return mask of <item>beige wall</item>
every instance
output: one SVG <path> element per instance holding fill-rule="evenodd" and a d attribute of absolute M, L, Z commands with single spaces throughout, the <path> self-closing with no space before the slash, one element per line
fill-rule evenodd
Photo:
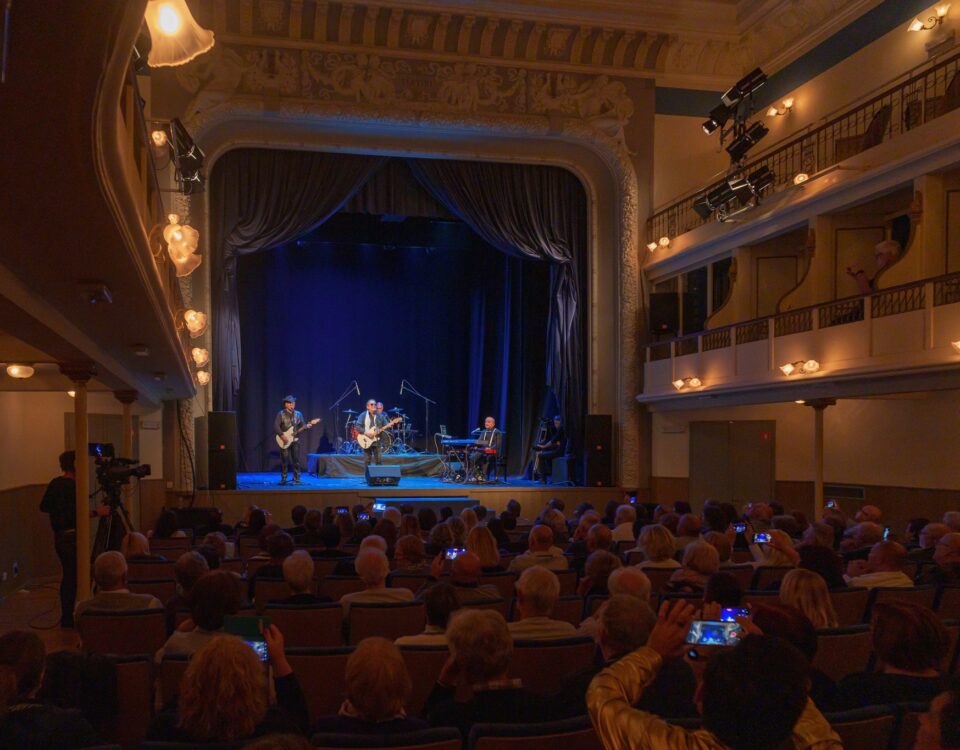
<path fill-rule="evenodd" d="M 59 578 L 61 570 L 53 548 L 53 536 L 47 516 L 38 511 L 44 485 L 31 485 L 12 489 L 0 490 L 0 597 L 30 581 L 47 578 Z M 18 575 L 12 574 L 15 562 L 18 567 Z"/>
<path fill-rule="evenodd" d="M 911 398 L 842 400 L 825 411 L 825 480 L 831 483 L 841 483 L 960 490 L 960 462 L 955 459 L 960 439 L 960 392 L 944 392 Z M 811 408 L 791 403 L 676 412 L 658 412 L 653 414 L 653 475 L 657 477 L 689 477 L 689 421 L 776 419 L 776 480 L 781 481 L 813 481 L 813 414 Z"/>
<path fill-rule="evenodd" d="M 73 399 L 65 393 L 47 392 L 42 393 L 0 392 L 0 412 L 4 420 L 4 429 L 0 431 L 0 489 L 16 487 L 32 484 L 44 484 L 58 472 L 57 455 L 64 450 L 64 414 L 73 412 Z M 143 422 L 160 422 L 160 411 L 140 414 L 140 461 L 151 464 L 154 478 L 162 475 L 162 430 L 143 429 Z M 110 393 L 91 393 L 88 400 L 89 413 L 110 414 L 121 414 L 121 405 Z"/>

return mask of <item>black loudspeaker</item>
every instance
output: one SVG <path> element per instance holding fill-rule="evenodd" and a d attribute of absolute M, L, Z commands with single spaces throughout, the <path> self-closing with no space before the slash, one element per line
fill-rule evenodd
<path fill-rule="evenodd" d="M 232 450 L 210 450 L 208 454 L 209 463 L 208 468 L 209 490 L 237 490 L 237 467 L 236 452 Z"/>
<path fill-rule="evenodd" d="M 613 486 L 613 457 L 612 448 L 613 426 L 611 415 L 587 414 L 584 425 L 585 443 L 585 486 Z"/>
<path fill-rule="evenodd" d="M 676 336 L 679 331 L 679 307 L 678 296 L 676 292 L 650 293 L 649 312 L 650 333 L 656 335 L 667 335 Z"/>
<path fill-rule="evenodd" d="M 208 412 L 208 445 L 211 452 L 216 450 L 234 453 L 238 447 L 236 413 L 231 411 L 224 412 Z"/>
<path fill-rule="evenodd" d="M 371 464 L 366 467 L 365 474 L 366 482 L 368 486 L 396 486 L 400 483 L 401 471 L 399 466 L 377 465 Z"/>

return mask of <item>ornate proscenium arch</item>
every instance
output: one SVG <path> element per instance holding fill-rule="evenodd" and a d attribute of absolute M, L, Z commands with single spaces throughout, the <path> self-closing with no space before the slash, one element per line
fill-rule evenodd
<path fill-rule="evenodd" d="M 639 412 L 634 397 L 639 390 L 639 339 L 642 334 L 637 231 L 641 189 L 629 147 L 635 105 L 623 83 L 604 76 L 557 75 L 520 69 L 501 70 L 489 65 L 465 78 L 456 71 L 434 74 L 426 90 L 426 73 L 418 70 L 386 77 L 389 86 L 370 72 L 372 62 L 341 54 L 337 67 L 325 67 L 312 79 L 310 56 L 322 53 L 303 51 L 283 57 L 297 69 L 265 78 L 249 77 L 251 54 L 226 47 L 201 70 L 189 66 L 179 78 L 194 95 L 183 122 L 208 155 L 207 168 L 231 148 L 255 146 L 547 164 L 568 168 L 579 177 L 587 194 L 590 239 L 587 401 L 590 411 L 615 414 L 621 483 L 625 486 L 641 486 L 641 445 Z M 652 87 L 641 85 L 641 94 L 652 100 Z M 391 61 L 377 60 L 374 70 L 381 70 Z M 463 86 L 451 88 L 450 80 L 459 80 Z M 271 50 L 260 50 L 261 60 Z M 342 68 L 343 58 L 354 58 Z"/>

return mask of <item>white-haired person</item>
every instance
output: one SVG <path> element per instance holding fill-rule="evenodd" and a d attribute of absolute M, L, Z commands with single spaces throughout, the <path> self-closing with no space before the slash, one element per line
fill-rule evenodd
<path fill-rule="evenodd" d="M 952 532 L 960 532 L 960 511 L 954 511 L 948 511 L 944 513 L 942 521 L 945 526 Z"/>
<path fill-rule="evenodd" d="M 549 700 L 525 689 L 520 680 L 508 676 L 513 652 L 513 642 L 505 620 L 499 612 L 493 610 L 463 609 L 454 614 L 447 629 L 450 654 L 424 706 L 423 715 L 432 726 L 454 726 L 467 738 L 474 723 L 524 723 L 549 714 Z M 467 702 L 456 701 L 457 688 L 461 684 L 471 686 L 473 694 Z"/>
<path fill-rule="evenodd" d="M 540 523 L 532 527 L 528 535 L 528 550 L 513 559 L 508 568 L 512 572 L 519 572 L 533 566 L 539 566 L 554 570 L 565 570 L 569 568 L 569 563 L 562 550 L 554 545 L 554 538 L 553 531 L 547 526 Z"/>
<path fill-rule="evenodd" d="M 164 556 L 151 554 L 148 537 L 138 532 L 131 532 L 122 537 L 120 550 L 124 557 L 128 562 L 132 561 L 167 560 Z"/>
<path fill-rule="evenodd" d="M 718 553 L 715 547 L 702 540 L 698 540 L 687 545 L 684 551 L 681 567 L 674 572 L 664 586 L 664 590 L 674 592 L 703 593 L 710 577 L 718 572 L 720 567 Z"/>
<path fill-rule="evenodd" d="M 634 542 L 636 538 L 634 531 L 634 526 L 636 522 L 636 510 L 631 504 L 622 504 L 617 508 L 614 520 L 614 528 L 612 534 L 613 542 L 625 541 Z"/>
<path fill-rule="evenodd" d="M 617 596 L 630 596 L 649 604 L 651 595 L 652 585 L 650 580 L 642 570 L 635 566 L 628 566 L 619 568 L 611 572 L 607 582 L 610 598 Z M 577 635 L 591 637 L 595 639 L 599 630 L 600 617 L 606 603 L 604 602 L 597 611 L 582 621 L 577 629 Z"/>
<path fill-rule="evenodd" d="M 271 600 L 271 604 L 281 604 L 287 606 L 298 606 L 328 603 L 332 601 L 329 596 L 316 594 L 311 592 L 314 581 L 315 565 L 309 553 L 304 550 L 296 550 L 283 561 L 282 568 L 284 580 L 293 593 L 289 596 L 279 599 Z"/>
<path fill-rule="evenodd" d="M 389 561 L 382 550 L 371 547 L 358 552 L 355 562 L 355 570 L 364 585 L 363 590 L 343 595 L 340 599 L 345 618 L 349 613 L 350 605 L 354 603 L 392 603 L 412 601 L 414 597 L 413 592 L 406 588 L 387 588 L 386 579 L 390 571 Z"/>
<path fill-rule="evenodd" d="M 637 545 L 635 549 L 643 553 L 645 559 L 636 565 L 640 568 L 679 568 L 680 564 L 674 557 L 675 552 L 674 543 L 674 536 L 669 529 L 660 524 L 648 524 L 642 528 L 637 539 Z"/>
<path fill-rule="evenodd" d="M 516 583 L 516 607 L 519 613 L 519 619 L 507 625 L 512 638 L 520 640 L 552 640 L 569 638 L 576 636 L 576 627 L 568 622 L 551 618 L 552 613 L 560 596 L 560 583 L 555 573 L 543 567 L 535 566 L 523 571 Z"/>
<path fill-rule="evenodd" d="M 882 271 L 892 265 L 899 258 L 901 251 L 900 243 L 896 240 L 886 239 L 876 244 L 874 250 L 875 272 L 871 278 L 856 262 L 846 267 L 846 272 L 856 284 L 860 294 L 869 294 L 877 290 L 877 282 Z"/>
<path fill-rule="evenodd" d="M 127 587 L 127 576 L 128 570 L 126 561 L 120 551 L 109 551 L 99 554 L 94 562 L 93 577 L 98 592 L 91 598 L 78 602 L 75 608 L 74 617 L 78 617 L 87 610 L 119 610 L 161 608 L 162 604 L 157 598 L 149 594 L 132 593 Z"/>

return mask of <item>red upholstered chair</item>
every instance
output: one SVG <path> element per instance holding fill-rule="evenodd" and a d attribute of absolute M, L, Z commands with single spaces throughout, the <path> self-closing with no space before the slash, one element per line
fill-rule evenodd
<path fill-rule="evenodd" d="M 424 629 L 426 621 L 425 605 L 420 601 L 380 604 L 368 603 L 350 604 L 348 619 L 349 643 L 356 644 L 368 637 L 377 636 L 393 640 L 401 636 L 421 633 Z"/>
<path fill-rule="evenodd" d="M 406 708 L 408 714 L 415 716 L 419 715 L 449 655 L 449 649 L 445 646 L 425 646 L 412 645 L 401 646 L 400 650 L 412 680 L 412 691 L 407 701 Z"/>
<path fill-rule="evenodd" d="M 842 712 L 826 714 L 827 720 L 840 737 L 845 750 L 876 750 L 890 747 L 898 718 L 892 707 L 880 706 L 873 706 L 865 708 Z"/>
<path fill-rule="evenodd" d="M 848 588 L 830 590 L 829 594 L 837 617 L 839 626 L 845 627 L 862 623 L 869 596 L 869 590 L 861 587 L 850 587 Z"/>
<path fill-rule="evenodd" d="M 279 604 L 266 604 L 265 613 L 283 634 L 286 646 L 291 647 L 334 647 L 342 645 L 342 607 L 337 603 L 295 606 Z"/>
<path fill-rule="evenodd" d="M 318 750 L 331 750 L 343 748 L 390 748 L 394 750 L 462 750 L 462 739 L 458 729 L 446 727 L 437 727 L 403 734 L 385 735 L 372 734 L 367 736 L 354 733 L 315 733 L 310 742 Z"/>
<path fill-rule="evenodd" d="M 128 581 L 127 587 L 132 593 L 143 594 L 149 594 L 157 598 L 161 603 L 165 603 L 176 594 L 176 582 L 171 578 L 167 579 L 135 580 Z"/>
<path fill-rule="evenodd" d="M 565 676 L 587 669 L 592 665 L 595 649 L 594 641 L 590 638 L 577 638 L 549 641 L 518 640 L 514 642 L 514 653 L 509 672 L 511 676 L 520 677 L 525 687 L 534 692 L 545 694 L 555 693 Z"/>
<path fill-rule="evenodd" d="M 515 587 L 517 576 L 510 572 L 504 572 L 502 573 L 490 573 L 482 575 L 480 581 L 480 585 L 489 584 L 497 587 L 503 600 L 509 602 L 515 595 Z"/>
<path fill-rule="evenodd" d="M 582 716 L 555 722 L 531 724 L 476 724 L 471 729 L 467 745 L 468 750 L 555 750 L 560 747 L 564 750 L 602 750 L 603 746 L 598 737 L 588 717 Z"/>
<path fill-rule="evenodd" d="M 765 591 L 775 582 L 779 581 L 794 567 L 788 566 L 758 566 L 755 570 L 750 589 L 756 591 Z"/>
<path fill-rule="evenodd" d="M 89 653 L 127 655 L 153 654 L 162 647 L 166 640 L 165 615 L 163 608 L 156 609 L 108 611 L 86 610 L 77 619 L 76 624 L 81 640 L 82 649 Z"/>
<path fill-rule="evenodd" d="M 353 650 L 352 646 L 335 648 L 287 649 L 287 658 L 300 684 L 307 702 L 311 726 L 321 716 L 337 713 L 344 698 L 346 662 Z"/>
<path fill-rule="evenodd" d="M 161 555 L 169 559 L 174 560 L 181 554 L 190 550 L 192 545 L 190 537 L 173 537 L 160 539 L 152 538 L 149 540 L 150 548 L 152 554 Z"/>
<path fill-rule="evenodd" d="M 116 669 L 117 679 L 118 712 L 104 731 L 106 738 L 126 748 L 137 747 L 143 740 L 153 715 L 153 697 L 152 690 L 154 669 L 151 655 L 126 657 L 112 657 Z"/>
<path fill-rule="evenodd" d="M 160 704 L 166 706 L 179 695 L 180 683 L 189 664 L 189 657 L 184 655 L 177 655 L 173 656 L 165 656 L 159 666 L 158 677 Z"/>
<path fill-rule="evenodd" d="M 321 593 L 329 597 L 334 601 L 338 601 L 343 595 L 363 590 L 364 586 L 360 578 L 353 576 L 329 576 L 322 579 L 318 588 Z"/>
<path fill-rule="evenodd" d="M 858 625 L 850 627 L 833 629 L 825 629 L 817 631 L 818 639 L 818 649 L 812 665 L 821 670 L 834 681 L 838 681 L 847 675 L 866 671 L 872 654 L 872 641 L 869 625 Z"/>
<path fill-rule="evenodd" d="M 174 579 L 174 571 L 175 561 L 169 560 L 132 560 L 127 562 L 128 568 L 128 581 L 170 579 Z"/>

